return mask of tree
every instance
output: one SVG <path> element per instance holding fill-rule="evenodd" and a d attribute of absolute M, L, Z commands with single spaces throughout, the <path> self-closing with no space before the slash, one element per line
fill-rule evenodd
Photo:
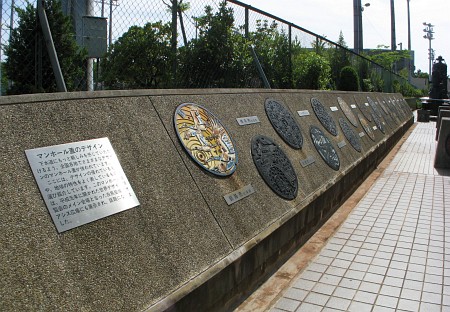
<path fill-rule="evenodd" d="M 170 2 L 170 4 L 163 0 L 163 2 L 168 8 L 169 12 L 172 12 L 174 3 L 176 5 L 176 9 L 179 21 L 180 21 L 180 25 L 182 33 L 183 40 L 185 47 L 188 43 L 185 28 L 183 16 L 183 13 L 190 9 L 190 3 L 188 2 L 183 3 L 183 0 L 173 1 Z"/>
<path fill-rule="evenodd" d="M 340 74 L 342 69 L 347 66 L 351 65 L 349 52 L 346 50 L 347 46 L 342 32 L 341 30 L 339 37 L 338 44 L 342 47 L 336 46 L 330 49 L 329 60 L 330 61 L 332 80 L 334 81 L 335 85 L 340 86 Z"/>
<path fill-rule="evenodd" d="M 12 86 L 7 91 L 8 94 L 17 94 L 43 92 L 53 92 L 57 91 L 56 82 L 48 54 L 43 41 L 42 31 L 38 19 L 36 9 L 31 3 L 27 3 L 26 8 L 15 8 L 19 18 L 17 27 L 12 30 L 9 44 L 5 48 L 5 54 L 7 57 L 5 64 L 5 70 L 8 77 L 12 82 Z M 86 51 L 77 46 L 74 36 L 73 27 L 69 17 L 65 16 L 62 11 L 60 1 L 56 0 L 45 0 L 43 5 L 46 12 L 54 43 L 58 58 L 66 85 L 68 91 L 72 91 L 80 89 L 84 78 L 84 64 Z"/>
<path fill-rule="evenodd" d="M 269 25 L 267 20 L 262 21 L 258 20 L 256 23 L 256 31 L 249 34 L 249 39 L 255 47 L 262 66 L 271 85 L 276 88 L 292 88 L 291 54 L 299 45 L 295 40 L 290 47 L 288 35 L 286 34 L 284 30 L 278 31 L 278 24 L 274 21 Z"/>
<path fill-rule="evenodd" d="M 294 78 L 295 86 L 302 89 L 312 89 L 316 90 L 323 89 L 329 89 L 331 80 L 331 69 L 329 63 L 326 58 L 314 52 L 305 52 L 297 55 L 294 59 Z"/>
<path fill-rule="evenodd" d="M 233 65 L 234 57 L 234 41 L 241 35 L 233 33 L 234 18 L 232 9 L 227 7 L 226 2 L 220 2 L 218 11 L 214 13 L 211 6 L 206 6 L 204 15 L 196 18 L 199 34 L 198 38 L 192 40 L 185 46 L 180 49 L 180 61 L 179 72 L 182 80 L 180 84 L 187 88 L 196 87 L 234 87 L 240 74 Z"/>
<path fill-rule="evenodd" d="M 171 79 L 171 65 L 174 56 L 171 49 L 171 25 L 160 22 L 148 23 L 142 27 L 136 26 L 131 27 L 114 43 L 110 47 L 102 64 L 102 77 L 107 87 L 132 88 L 157 88 L 170 87 Z"/>
<path fill-rule="evenodd" d="M 359 87 L 359 79 L 358 75 L 356 71 L 353 67 L 349 66 L 346 66 L 341 69 L 339 83 L 339 90 L 346 91 L 358 91 Z"/>

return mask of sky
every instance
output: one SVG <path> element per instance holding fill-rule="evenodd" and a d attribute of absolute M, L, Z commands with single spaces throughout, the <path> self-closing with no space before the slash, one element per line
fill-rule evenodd
<path fill-rule="evenodd" d="M 354 43 L 353 18 L 353 0 L 239 0 L 242 2 L 269 13 L 323 36 L 332 41 L 337 42 L 341 30 L 343 33 L 345 42 L 349 48 L 353 48 Z M 429 61 L 428 56 L 429 40 L 424 38 L 424 22 L 434 24 L 434 38 L 431 42 L 431 46 L 435 53 L 436 59 L 440 54 L 448 62 L 450 62 L 450 0 L 410 0 L 411 40 L 411 47 L 415 54 L 415 70 L 429 73 Z M 361 0 L 362 5 L 370 2 L 370 6 L 364 8 L 362 15 L 363 23 L 363 35 L 364 49 L 374 49 L 381 45 L 391 46 L 391 15 L 390 0 Z M 395 0 L 395 14 L 396 44 L 402 43 L 402 49 L 408 49 L 408 41 L 407 0 Z"/>

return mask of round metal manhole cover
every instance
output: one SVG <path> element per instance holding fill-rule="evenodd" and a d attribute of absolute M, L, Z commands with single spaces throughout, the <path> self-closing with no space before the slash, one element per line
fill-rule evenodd
<path fill-rule="evenodd" d="M 350 144 L 356 151 L 361 152 L 361 142 L 359 137 L 353 130 L 350 126 L 343 118 L 339 118 L 339 123 L 344 135 L 349 142 Z"/>
<path fill-rule="evenodd" d="M 346 117 L 354 127 L 358 127 L 358 122 L 355 116 L 348 105 L 341 97 L 337 97 L 338 102 L 341 109 L 344 113 Z"/>
<path fill-rule="evenodd" d="M 385 104 L 385 101 L 384 100 L 380 100 L 377 96 L 377 99 L 378 103 L 386 115 L 389 115 L 389 112 Z"/>
<path fill-rule="evenodd" d="M 358 119 L 359 119 L 362 126 L 368 137 L 373 141 L 375 141 L 375 136 L 368 122 L 364 117 L 362 114 L 358 114 Z"/>
<path fill-rule="evenodd" d="M 276 131 L 284 141 L 294 149 L 301 149 L 303 144 L 303 137 L 299 126 L 290 112 L 287 108 L 275 100 L 273 99 L 266 99 L 265 104 L 265 110 L 268 117 L 272 125 Z"/>
<path fill-rule="evenodd" d="M 337 136 L 337 128 L 335 123 L 333 119 L 328 113 L 322 103 L 316 98 L 311 98 L 311 103 L 314 113 L 326 130 L 334 136 Z"/>
<path fill-rule="evenodd" d="M 375 114 L 380 118 L 382 117 L 382 115 L 380 109 L 378 107 L 377 103 L 374 102 L 376 101 L 374 101 L 368 96 L 367 95 L 367 99 L 370 106 Z"/>
<path fill-rule="evenodd" d="M 230 135 L 217 117 L 202 106 L 192 103 L 183 103 L 176 108 L 174 116 L 174 124 L 178 138 L 185 150 L 189 155 L 200 167 L 213 174 L 220 176 L 228 176 L 235 172 L 238 158 L 234 143 Z"/>
<path fill-rule="evenodd" d="M 267 185 L 279 196 L 285 199 L 290 200 L 296 198 L 298 191 L 298 180 L 294 169 L 289 159 L 279 146 L 278 146 L 268 137 L 262 135 L 254 136 L 251 142 L 251 152 L 254 163 L 259 173 Z"/>
<path fill-rule="evenodd" d="M 330 141 L 325 135 L 318 127 L 314 126 L 310 126 L 310 134 L 312 141 L 318 152 L 327 165 L 334 170 L 339 170 L 340 166 L 340 162 L 339 157 L 336 151 Z"/>
<path fill-rule="evenodd" d="M 447 156 L 449 156 L 450 158 L 450 134 L 448 135 L 447 136 L 445 144 Z"/>
<path fill-rule="evenodd" d="M 389 117 L 390 115 L 392 119 L 397 125 L 400 122 L 399 119 L 396 108 L 392 103 L 390 99 L 387 99 L 386 103 L 389 108 L 390 112 L 389 113 Z"/>
<path fill-rule="evenodd" d="M 366 103 L 362 103 L 364 104 L 358 105 L 358 106 L 364 117 L 370 122 L 372 122 L 372 117 L 369 110 L 369 107 L 366 106 Z"/>
<path fill-rule="evenodd" d="M 404 112 L 403 111 L 398 103 L 398 101 L 395 98 L 391 99 L 391 101 L 392 104 L 394 108 L 395 106 L 395 110 L 398 116 L 402 118 L 406 117 L 405 116 Z"/>
<path fill-rule="evenodd" d="M 385 128 L 382 122 L 375 113 L 371 112 L 373 113 L 371 113 L 374 121 L 378 129 L 384 134 L 385 134 Z"/>

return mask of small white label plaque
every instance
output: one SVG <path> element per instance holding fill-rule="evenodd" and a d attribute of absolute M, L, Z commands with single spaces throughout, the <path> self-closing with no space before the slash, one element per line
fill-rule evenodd
<path fill-rule="evenodd" d="M 366 102 L 366 103 L 363 104 L 368 107 L 369 105 L 370 104 Z"/>
<path fill-rule="evenodd" d="M 338 111 L 338 108 L 336 106 L 332 106 L 331 108 L 330 106 L 330 110 L 333 112 Z"/>
<path fill-rule="evenodd" d="M 246 117 L 236 118 L 237 121 L 240 126 L 243 126 L 258 123 L 260 122 L 259 118 L 256 116 L 250 116 Z"/>
<path fill-rule="evenodd" d="M 303 166 L 301 167 L 306 167 L 314 163 L 315 162 L 315 158 L 312 156 L 308 156 L 307 158 L 300 161 L 300 164 Z"/>
<path fill-rule="evenodd" d="M 224 196 L 224 198 L 228 205 L 234 204 L 236 202 L 244 198 L 249 196 L 254 193 L 255 193 L 255 190 L 251 184 L 249 184 L 238 190 L 228 194 Z"/>
<path fill-rule="evenodd" d="M 350 105 L 352 109 L 356 109 L 358 107 L 354 104 L 352 104 Z"/>
<path fill-rule="evenodd" d="M 347 145 L 345 141 L 344 140 L 342 141 L 337 144 L 340 149 L 341 149 Z"/>
<path fill-rule="evenodd" d="M 373 126 L 373 130 L 377 130 L 378 129 L 377 126 Z"/>
<path fill-rule="evenodd" d="M 364 132 L 360 132 L 359 135 L 359 137 L 362 137 L 366 134 Z"/>
<path fill-rule="evenodd" d="M 126 177 L 108 138 L 90 140 L 26 150 L 25 153 L 41 193 L 58 232 L 60 233 L 125 210 L 138 206 L 139 202 Z"/>
<path fill-rule="evenodd" d="M 297 111 L 299 116 L 302 117 L 311 115 L 309 114 L 311 113 L 307 110 L 300 110 L 302 111 Z"/>

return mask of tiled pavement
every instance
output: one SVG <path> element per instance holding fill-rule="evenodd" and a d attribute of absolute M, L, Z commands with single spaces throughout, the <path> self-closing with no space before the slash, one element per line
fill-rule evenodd
<path fill-rule="evenodd" d="M 316 257 L 283 293 L 279 300 L 269 309 L 273 312 L 288 311 L 358 311 L 450 311 L 450 170 L 437 171 L 433 167 L 435 148 L 435 122 L 418 124 L 388 167 L 349 215 L 344 223 Z"/>

